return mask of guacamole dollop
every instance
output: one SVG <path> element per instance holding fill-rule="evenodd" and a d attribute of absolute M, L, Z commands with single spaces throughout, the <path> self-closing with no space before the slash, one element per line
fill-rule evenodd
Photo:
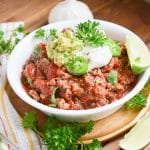
<path fill-rule="evenodd" d="M 83 42 L 77 38 L 75 36 L 74 32 L 70 29 L 66 29 L 61 32 L 57 34 L 55 38 L 47 43 L 47 54 L 49 59 L 54 60 L 54 64 L 55 63 L 59 66 L 66 64 L 67 62 L 75 56 L 75 51 L 81 50 L 83 46 Z"/>

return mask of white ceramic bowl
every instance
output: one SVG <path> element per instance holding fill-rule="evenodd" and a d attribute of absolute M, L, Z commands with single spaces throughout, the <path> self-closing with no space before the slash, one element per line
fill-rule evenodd
<path fill-rule="evenodd" d="M 54 115 L 63 120 L 68 121 L 75 121 L 84 122 L 90 120 L 97 120 L 105 117 L 113 113 L 119 109 L 126 102 L 131 98 L 137 94 L 143 87 L 147 80 L 150 75 L 150 68 L 148 69 L 140 76 L 138 81 L 136 85 L 132 90 L 119 100 L 105 106 L 97 108 L 86 110 L 61 110 L 59 109 L 46 106 L 34 100 L 29 96 L 28 95 L 22 86 L 20 78 L 23 65 L 24 65 L 26 60 L 28 59 L 32 52 L 34 47 L 38 41 L 34 38 L 35 31 L 33 31 L 33 32 L 26 36 L 15 48 L 10 56 L 7 70 L 7 74 L 9 82 L 11 86 L 16 93 L 23 101 L 36 108 L 48 115 Z M 110 38 L 121 41 L 121 42 L 125 42 L 125 36 L 126 34 L 130 34 L 135 37 L 139 39 L 139 37 L 132 32 L 125 28 L 119 25 L 109 22 L 100 20 L 96 20 L 96 21 L 100 21 L 101 27 Z M 64 21 L 66 22 L 62 22 L 50 24 L 43 27 L 41 27 L 45 29 L 54 28 L 61 30 L 65 27 L 73 27 L 82 21 Z M 141 38 L 139 42 L 142 42 Z"/>

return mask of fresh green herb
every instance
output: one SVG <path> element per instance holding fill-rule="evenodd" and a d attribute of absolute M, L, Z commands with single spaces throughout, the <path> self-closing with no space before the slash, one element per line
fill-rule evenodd
<path fill-rule="evenodd" d="M 141 58 L 140 57 L 136 57 L 135 60 L 135 62 L 139 63 Z"/>
<path fill-rule="evenodd" d="M 39 29 L 35 32 L 35 37 L 38 38 L 43 38 L 44 36 L 45 39 L 49 38 L 49 36 L 55 37 L 56 35 L 57 30 L 55 29 L 50 29 L 49 31 L 41 28 Z M 48 34 L 47 35 L 47 33 L 48 33 Z"/>
<path fill-rule="evenodd" d="M 75 75 L 79 76 L 84 74 L 87 73 L 88 69 L 88 63 L 86 59 L 83 57 L 80 56 L 76 57 L 68 62 L 66 65 L 66 67 L 68 71 L 69 72 L 74 75 Z"/>
<path fill-rule="evenodd" d="M 22 124 L 24 128 L 30 128 L 34 130 L 35 132 L 37 130 L 36 123 L 36 114 L 33 110 L 33 112 L 26 112 L 23 118 L 23 120 Z"/>
<path fill-rule="evenodd" d="M 19 32 L 24 32 L 24 28 L 21 24 L 16 30 Z"/>
<path fill-rule="evenodd" d="M 79 23 L 81 24 L 77 25 L 77 30 L 76 34 L 77 38 L 79 38 L 81 40 L 87 45 L 95 47 L 101 46 L 103 45 L 105 40 L 106 40 L 106 37 L 103 32 L 102 32 L 98 29 L 99 25 L 99 22 L 93 21 L 95 22 L 93 22 L 89 20 L 83 23 Z"/>
<path fill-rule="evenodd" d="M 107 81 L 111 83 L 113 85 L 118 83 L 118 76 L 117 71 L 113 70 L 111 71 L 110 72 L 107 77 Z"/>
<path fill-rule="evenodd" d="M 50 36 L 56 36 L 57 29 L 56 31 L 56 29 L 50 29 Z"/>
<path fill-rule="evenodd" d="M 81 144 L 81 150 L 102 150 L 102 147 L 100 143 L 97 139 L 94 139 L 92 143 L 88 144 Z"/>
<path fill-rule="evenodd" d="M 57 105 L 57 101 L 55 95 L 56 91 L 58 88 L 59 87 L 54 87 L 52 91 L 51 98 L 52 105 L 53 104 Z"/>
<path fill-rule="evenodd" d="M 2 31 L 0 31 L 0 54 L 6 53 L 10 53 L 14 46 L 13 46 L 11 42 L 11 38 L 6 41 L 4 39 L 4 32 Z"/>
<path fill-rule="evenodd" d="M 10 39 L 6 41 L 2 38 L 0 40 L 0 54 L 2 54 L 6 53 L 10 54 L 13 49 L 15 45 L 12 43 L 11 39 Z"/>
<path fill-rule="evenodd" d="M 3 38 L 4 32 L 0 30 L 0 39 Z"/>
<path fill-rule="evenodd" d="M 32 79 L 28 77 L 26 79 L 28 84 L 31 84 L 32 83 Z"/>
<path fill-rule="evenodd" d="M 56 117 L 54 123 L 52 118 L 50 122 L 49 119 L 47 123 L 46 122 L 46 127 L 47 127 L 45 131 L 46 131 L 44 139 L 44 141 L 48 148 L 48 150 L 54 149 L 59 150 L 69 150 L 69 149 L 73 150 L 77 150 L 78 148 L 77 142 L 81 136 L 87 133 L 91 132 L 91 131 L 93 127 L 94 123 L 93 121 L 89 121 L 88 123 L 84 124 L 80 124 L 76 122 L 70 123 L 66 123 L 62 125 L 62 123 L 56 120 Z M 63 134 L 63 139 L 62 137 Z M 51 123 L 52 121 L 52 125 Z"/>
<path fill-rule="evenodd" d="M 41 37 L 40 38 L 45 36 L 45 30 L 41 28 L 39 29 L 35 32 L 35 37 L 37 38 Z"/>
<path fill-rule="evenodd" d="M 29 128 L 36 132 L 39 136 L 43 137 L 44 136 L 43 133 L 38 130 L 37 127 L 36 112 L 34 111 L 30 111 L 32 112 L 26 112 L 23 118 L 22 123 L 22 124 L 24 128 Z"/>
<path fill-rule="evenodd" d="M 33 56 L 37 58 L 38 58 L 40 51 L 41 48 L 40 47 L 36 47 L 33 53 Z"/>
<path fill-rule="evenodd" d="M 77 144 L 77 141 L 79 141 L 80 137 L 83 135 L 92 131 L 94 124 L 94 122 L 92 121 L 87 122 L 89 123 L 81 124 L 76 122 L 70 123 L 63 122 L 59 120 L 55 117 L 54 116 L 50 116 L 47 120 L 44 126 L 44 130 L 43 133 L 39 132 L 37 129 L 35 112 L 27 112 L 23 118 L 23 123 L 22 123 L 25 128 L 30 128 L 34 130 L 36 132 L 42 137 L 44 142 L 48 149 L 49 150 L 72 150 L 101 150 L 101 145 L 99 141 L 97 140 L 93 140 L 93 142 L 89 144 L 83 144 L 82 142 L 81 146 Z M 63 135 L 63 139 L 62 137 Z"/>
<path fill-rule="evenodd" d="M 21 39 L 17 38 L 15 40 L 15 45 L 19 43 Z"/>
<path fill-rule="evenodd" d="M 18 45 L 18 42 L 22 39 L 18 38 L 17 34 L 18 35 L 19 33 L 23 33 L 23 35 L 25 35 L 23 26 L 20 25 L 20 26 L 12 31 L 12 34 L 11 34 L 9 39 L 5 40 L 4 35 L 5 34 L 1 29 L 0 32 L 0 54 L 10 54 L 14 48 L 17 43 Z"/>
<path fill-rule="evenodd" d="M 55 116 L 50 116 L 52 117 L 48 117 L 48 118 L 44 125 L 44 131 L 46 132 L 53 129 L 61 127 L 65 124 L 64 123 L 56 118 Z"/>
<path fill-rule="evenodd" d="M 112 56 L 116 57 L 114 56 L 120 56 L 121 54 L 121 48 L 118 43 L 118 42 L 115 41 L 109 38 L 105 40 L 104 45 L 109 46 L 110 50 L 111 50 Z"/>
<path fill-rule="evenodd" d="M 125 104 L 127 110 L 134 109 L 134 108 L 139 109 L 140 109 L 146 106 L 147 102 L 145 98 L 143 93 L 141 92 L 139 93 L 130 100 Z"/>

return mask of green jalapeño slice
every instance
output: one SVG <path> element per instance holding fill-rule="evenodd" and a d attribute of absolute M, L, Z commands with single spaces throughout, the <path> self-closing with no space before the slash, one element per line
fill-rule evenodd
<path fill-rule="evenodd" d="M 81 56 L 78 56 L 68 62 L 66 65 L 66 67 L 69 73 L 73 74 L 74 75 L 79 76 L 87 73 L 88 69 L 88 62 L 85 58 Z"/>

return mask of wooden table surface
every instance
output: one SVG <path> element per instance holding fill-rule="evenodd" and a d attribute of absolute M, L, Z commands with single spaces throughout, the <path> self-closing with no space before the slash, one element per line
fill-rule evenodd
<path fill-rule="evenodd" d="M 128 28 L 132 31 L 134 32 L 141 37 L 146 44 L 150 47 L 150 3 L 143 2 L 145 1 L 143 0 L 135 0 L 137 1 L 129 0 L 108 0 L 110 1 L 102 0 L 82 0 L 89 6 L 93 13 L 95 18 L 101 19 L 113 22 L 124 26 Z M 26 31 L 31 31 L 43 25 L 47 24 L 47 20 L 49 11 L 59 0 L 5 0 L 0 0 L 0 7 L 1 5 L 0 14 L 0 22 L 24 21 L 25 23 L 25 27 Z M 118 144 L 118 139 L 115 139 L 117 140 L 107 145 L 109 146 L 104 149 L 107 150 L 117 150 L 119 149 Z M 17 107 L 19 107 L 20 103 L 24 103 L 23 102 L 17 102 Z M 28 106 L 25 107 L 20 109 L 24 109 L 27 110 Z M 11 102 L 15 105 L 16 101 Z"/>
<path fill-rule="evenodd" d="M 137 1 L 129 0 L 108 0 L 110 1 L 102 0 L 83 0 L 84 2 L 88 4 L 93 13 L 95 18 L 107 20 L 124 26 L 128 28 L 137 34 L 150 46 L 150 3 L 143 2 L 145 1 L 143 0 L 135 0 Z M 28 31 L 32 31 L 32 30 L 41 26 L 48 23 L 47 22 L 48 14 L 49 10 L 60 0 L 6 0 L 0 0 L 0 7 L 1 5 L 0 14 L 0 22 L 17 21 L 24 21 L 26 26 L 26 30 Z"/>

